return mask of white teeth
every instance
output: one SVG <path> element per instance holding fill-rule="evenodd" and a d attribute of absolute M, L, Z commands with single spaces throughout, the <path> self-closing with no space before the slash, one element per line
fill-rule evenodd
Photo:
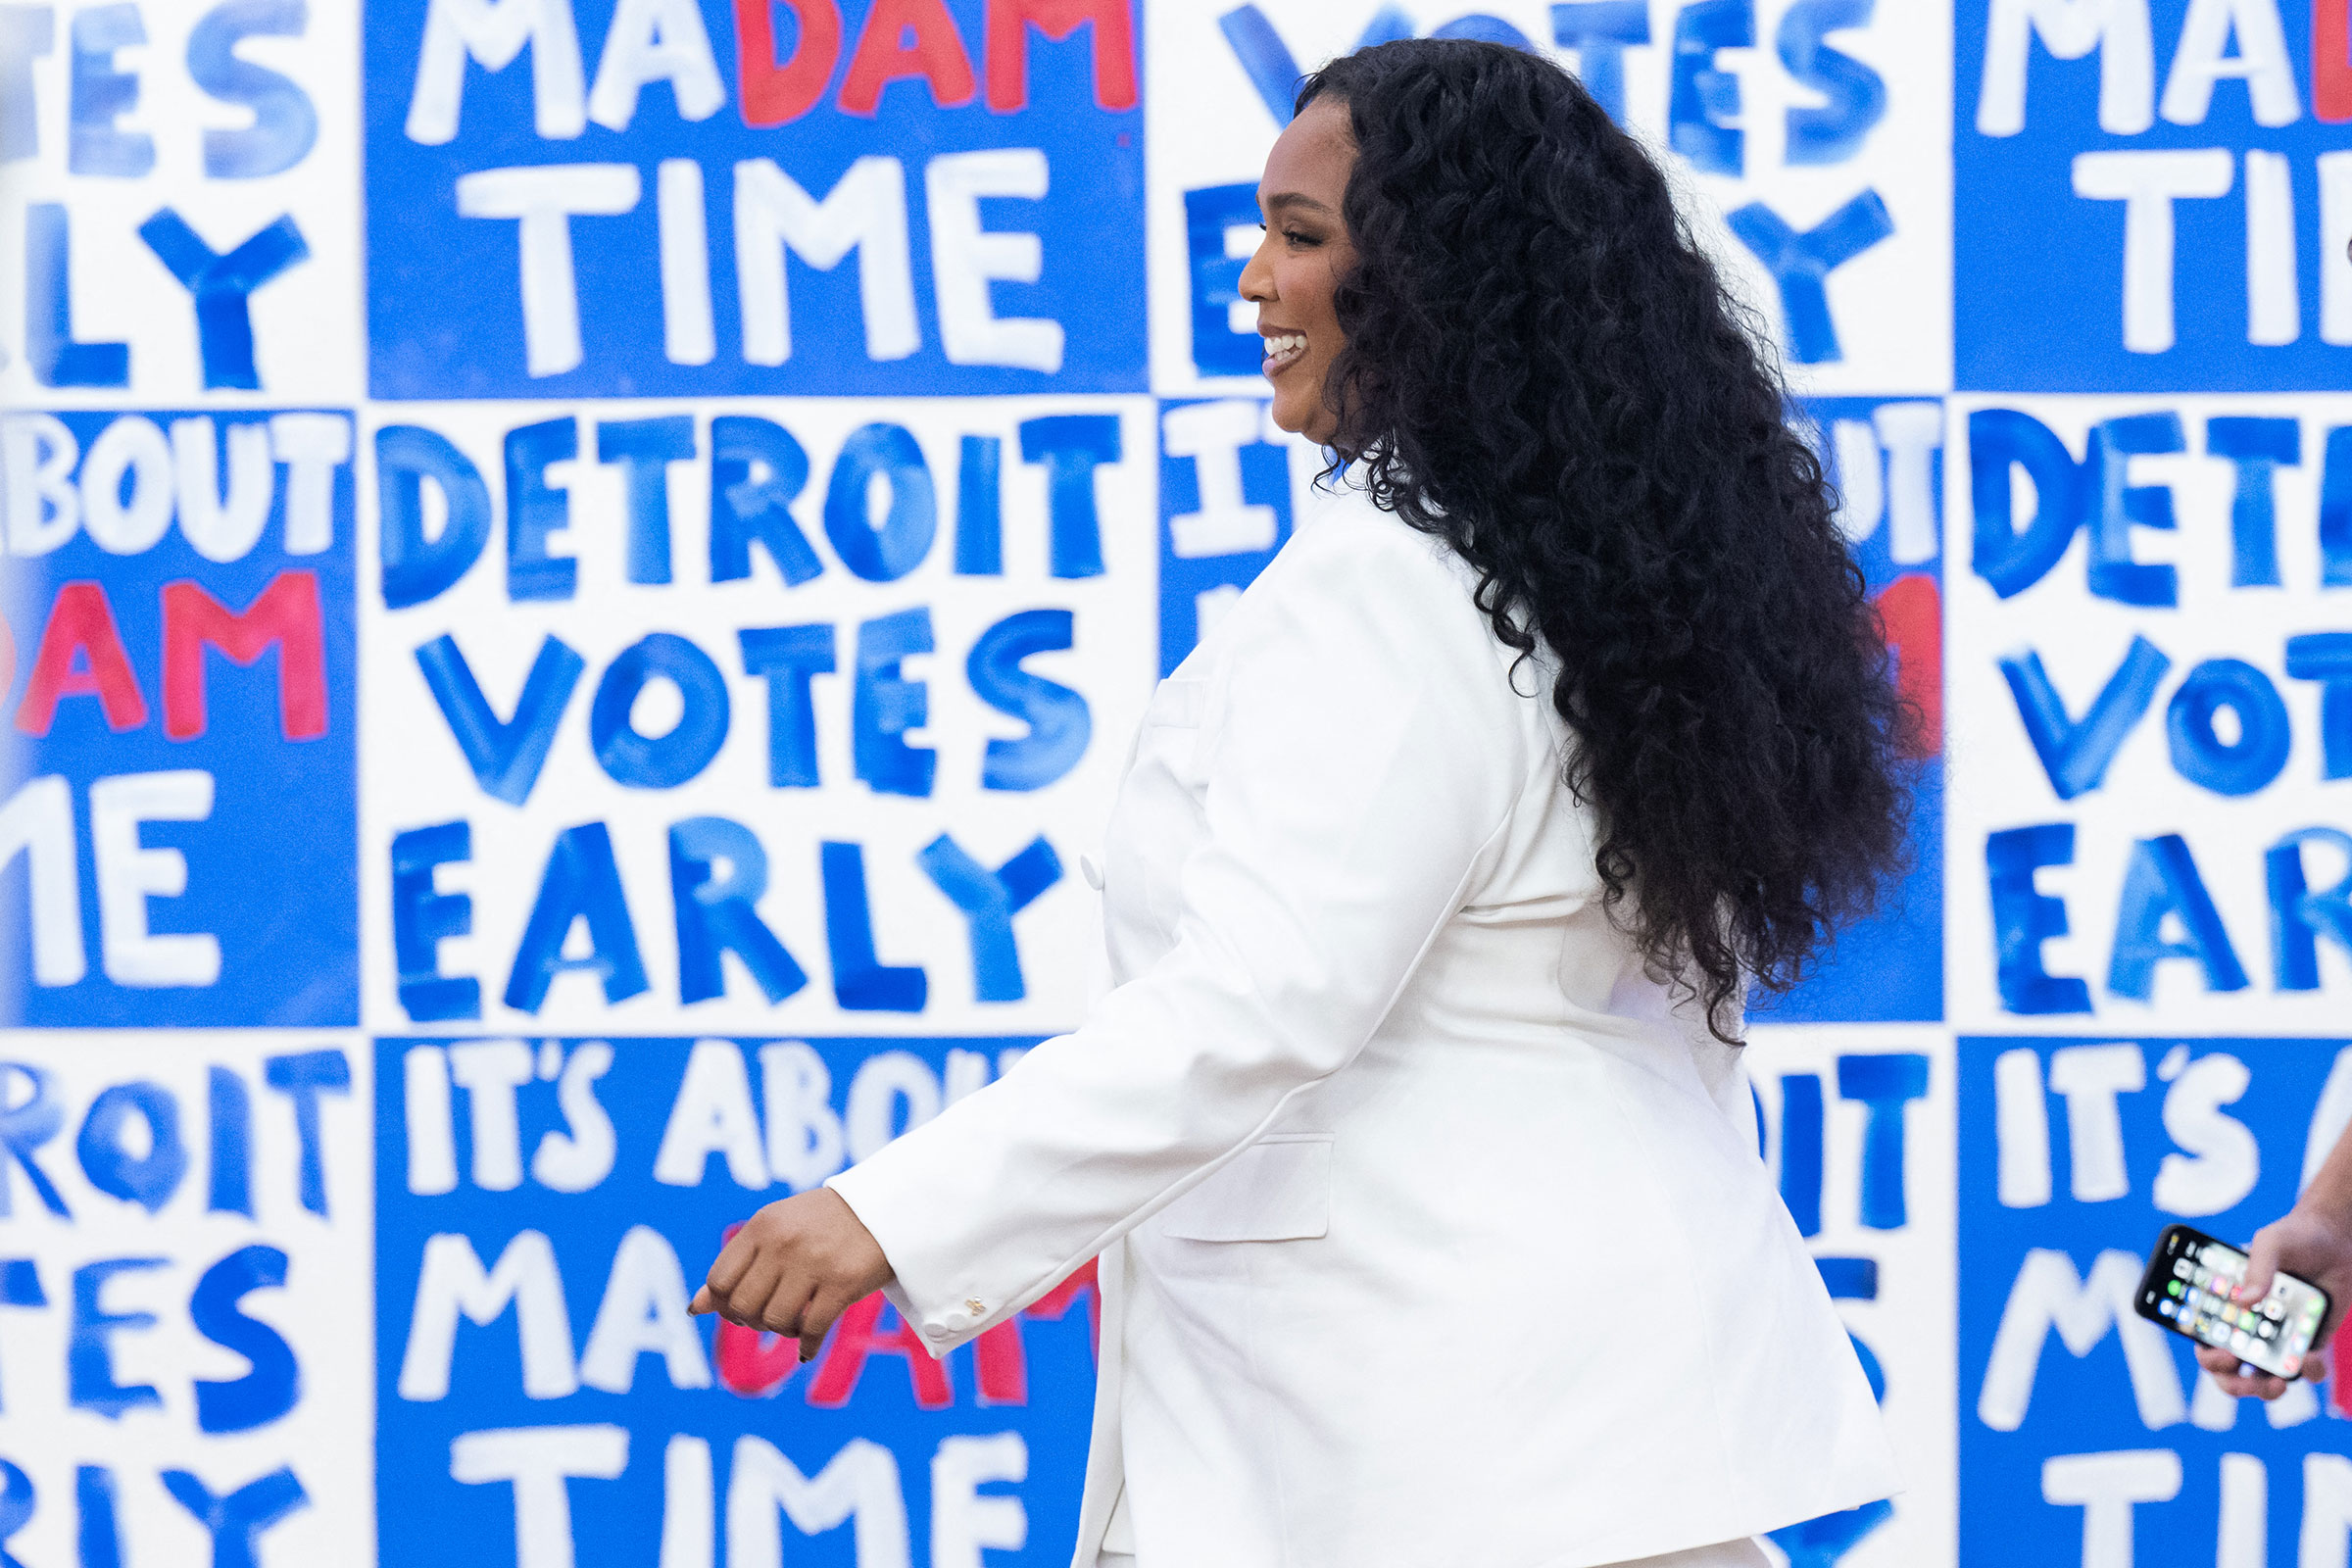
<path fill-rule="evenodd" d="M 1266 338 L 1264 351 L 1265 357 L 1270 360 L 1283 358 L 1302 352 L 1307 344 L 1303 334 L 1285 334 Z"/>

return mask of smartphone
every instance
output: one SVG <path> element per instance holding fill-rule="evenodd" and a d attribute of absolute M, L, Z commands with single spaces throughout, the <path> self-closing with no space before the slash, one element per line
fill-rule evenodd
<path fill-rule="evenodd" d="M 2264 1371 L 2289 1380 L 2299 1375 L 2331 1302 L 2319 1286 L 2280 1270 L 2265 1299 L 2243 1305 L 2230 1300 L 2230 1289 L 2245 1276 L 2249 1260 L 2246 1252 L 2181 1224 L 2167 1226 L 2152 1253 L 2135 1303 L 2139 1314 L 2204 1345 L 2216 1347 Z"/>

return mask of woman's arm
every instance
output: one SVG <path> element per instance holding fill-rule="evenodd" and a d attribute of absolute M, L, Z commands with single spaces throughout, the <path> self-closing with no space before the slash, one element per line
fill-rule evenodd
<path fill-rule="evenodd" d="M 1296 1092 L 1346 1065 L 1375 1031 L 1435 933 L 1465 899 L 1483 851 L 1499 833 L 1529 774 L 1533 734 L 1482 614 L 1432 542 L 1388 519 L 1342 514 L 1295 540 L 1232 623 L 1201 731 L 1206 836 L 1181 868 L 1176 943 L 1159 963 L 1104 999 L 1076 1033 L 1042 1044 L 1004 1077 L 834 1179 L 831 1194 L 789 1200 L 722 1255 L 699 1302 L 767 1313 L 766 1326 L 821 1336 L 802 1304 L 847 1305 L 883 1266 L 847 1238 L 843 1200 L 886 1257 L 896 1300 L 938 1353 L 1006 1317 L 1252 1142 Z"/>

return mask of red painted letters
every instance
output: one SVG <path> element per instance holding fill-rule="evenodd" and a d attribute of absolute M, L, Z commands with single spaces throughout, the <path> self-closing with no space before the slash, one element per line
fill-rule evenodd
<path fill-rule="evenodd" d="M 75 580 L 60 587 L 16 719 L 17 729 L 30 736 L 48 735 L 59 700 L 71 696 L 99 697 L 110 728 L 118 732 L 137 728 L 146 721 L 147 708 L 120 636 L 112 610 L 101 583 Z"/>
<path fill-rule="evenodd" d="M 1919 716 L 1917 733 L 1906 736 L 1901 755 L 1914 759 L 1929 759 L 1940 756 L 1943 735 L 1941 652 L 1942 641 L 1940 594 L 1935 577 L 1917 572 L 1900 575 L 1874 602 L 1884 636 L 1895 658 L 1897 690 Z"/>
<path fill-rule="evenodd" d="M 2352 0 L 2313 0 L 2313 49 L 2312 81 L 2315 118 L 2326 122 L 2352 121 L 2352 24 L 2348 24 L 2348 16 L 2352 16 Z"/>
<path fill-rule="evenodd" d="M 1050 40 L 1068 39 L 1081 24 L 1092 23 L 1095 102 L 1108 111 L 1132 109 L 1138 101 L 1131 0 L 988 0 L 986 19 L 987 107 L 1002 114 L 1027 106 L 1027 27 L 1034 26 Z"/>
<path fill-rule="evenodd" d="M 891 81 L 919 75 L 928 82 L 934 102 L 941 107 L 956 107 L 971 102 L 977 86 L 964 43 L 942 0 L 873 0 L 840 92 L 839 103 L 843 111 L 867 117 L 875 113 L 882 89 Z"/>
<path fill-rule="evenodd" d="M 822 95 L 839 57 L 843 25 L 837 0 L 786 0 L 798 22 L 798 37 L 791 60 L 780 63 L 775 59 L 774 0 L 736 0 L 740 113 L 747 126 L 770 126 L 785 123 L 808 112 Z"/>
<path fill-rule="evenodd" d="M 947 1409 L 953 1402 L 953 1383 L 946 1363 L 932 1360 L 910 1328 L 900 1322 L 889 1333 L 876 1333 L 885 1302 L 877 1293 L 844 1313 L 826 1344 L 805 1394 L 810 1404 L 834 1409 L 847 1403 L 853 1396 L 867 1356 L 878 1350 L 906 1356 L 917 1404 L 924 1409 Z M 1082 1295 L 1087 1298 L 1091 1341 L 1099 1347 L 1100 1305 L 1096 1264 L 1092 1259 L 1016 1317 L 991 1328 L 973 1342 L 979 1401 L 988 1405 L 1022 1405 L 1029 1400 L 1021 1319 L 1061 1320 Z M 744 1397 L 769 1396 L 778 1393 L 800 1367 L 797 1340 L 719 1321 L 713 1360 L 720 1385 Z"/>
<path fill-rule="evenodd" d="M 204 648 L 209 644 L 238 665 L 252 665 L 272 644 L 279 648 L 280 731 L 289 740 L 317 739 L 327 731 L 327 702 L 323 667 L 322 623 L 315 574 L 306 570 L 279 573 L 244 612 L 231 612 L 192 580 L 166 584 L 162 591 L 164 713 L 167 738 L 183 741 L 203 734 L 207 726 Z"/>
<path fill-rule="evenodd" d="M 821 100 L 840 58 L 845 27 L 840 0 L 735 0 L 740 113 L 747 126 L 780 126 L 809 112 Z M 985 19 L 986 97 L 990 110 L 1005 114 L 1027 107 L 1029 28 L 1057 43 L 1089 27 L 1095 102 L 1104 110 L 1127 111 L 1138 104 L 1133 0 L 988 0 Z M 843 112 L 871 117 L 891 81 L 920 76 L 941 108 L 971 103 L 975 86 L 969 52 L 944 0 L 872 0 L 836 100 Z M 797 26 L 790 59 L 777 60 L 777 6 L 789 7 Z"/>
<path fill-rule="evenodd" d="M 877 1292 L 846 1310 L 832 1331 L 808 1392 L 808 1403 L 822 1408 L 838 1408 L 848 1403 L 869 1355 L 880 1352 L 903 1356 L 906 1362 L 917 1405 L 925 1409 L 946 1408 L 954 1402 L 953 1391 L 945 1363 L 932 1358 L 911 1327 L 899 1319 L 887 1333 L 878 1331 L 878 1323 L 887 1303 Z"/>

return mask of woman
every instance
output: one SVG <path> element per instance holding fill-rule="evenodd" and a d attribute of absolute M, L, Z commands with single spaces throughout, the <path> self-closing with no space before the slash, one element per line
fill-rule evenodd
<path fill-rule="evenodd" d="M 1408 40 L 1360 51 L 1307 80 L 1259 189 L 1268 233 L 1241 281 L 1258 308 L 1277 422 L 1334 449 L 1370 500 L 1339 488 L 1153 699 L 1111 822 L 1103 892 L 1115 989 L 1078 1030 L 816 1192 L 763 1208 L 719 1257 L 696 1305 L 815 1344 L 843 1306 L 879 1286 L 944 1354 L 1101 1254 L 1102 1372 L 1077 1562 L 1197 1568 L 1761 1563 L 1753 1534 L 1881 1497 L 1894 1488 L 1871 1393 L 1762 1162 L 1738 1044 L 1747 984 L 1786 985 L 1834 920 L 1863 904 L 1899 839 L 1885 656 L 1808 449 L 1784 426 L 1782 397 L 1644 154 L 1554 65 L 1484 42 Z"/>

